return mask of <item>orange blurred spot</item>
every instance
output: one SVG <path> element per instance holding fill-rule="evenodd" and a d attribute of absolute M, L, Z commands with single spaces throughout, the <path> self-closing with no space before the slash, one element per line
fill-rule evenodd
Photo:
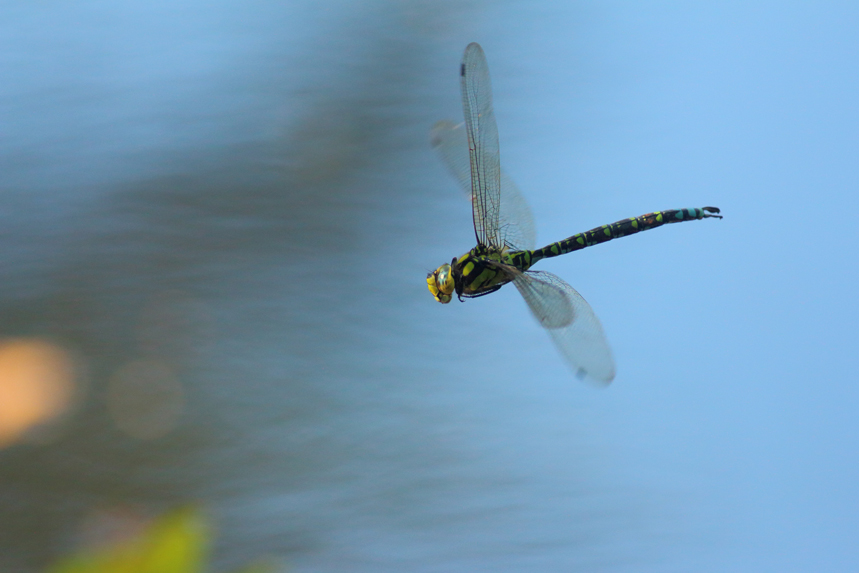
<path fill-rule="evenodd" d="M 20 338 L 0 341 L 0 449 L 17 441 L 28 430 L 58 417 L 69 407 L 75 387 L 75 365 L 70 355 L 60 347 L 42 340 Z"/>
<path fill-rule="evenodd" d="M 156 360 L 139 360 L 127 364 L 115 373 L 109 384 L 107 400 L 109 411 L 117 427 L 126 433 L 138 439 L 153 439 L 163 436 L 173 429 L 180 419 L 184 404 L 184 393 L 181 385 L 171 369 L 163 362 Z"/>

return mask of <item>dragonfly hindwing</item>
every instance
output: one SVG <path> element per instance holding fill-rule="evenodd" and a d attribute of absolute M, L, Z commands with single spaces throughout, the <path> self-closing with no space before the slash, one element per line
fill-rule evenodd
<path fill-rule="evenodd" d="M 528 271 L 513 281 L 535 316 L 544 325 L 559 351 L 578 376 L 602 383 L 609 383 L 614 377 L 615 373 L 614 362 L 600 322 L 590 306 L 580 294 L 563 280 L 551 273 L 540 271 Z M 566 325 L 554 327 L 544 324 L 541 315 L 553 316 L 556 323 L 561 322 L 560 317 L 568 316 L 568 312 L 571 319 Z M 563 293 L 564 303 L 560 305 L 557 301 L 558 292 Z"/>
<path fill-rule="evenodd" d="M 547 277 L 551 276 L 560 281 L 557 277 L 545 272 L 528 271 L 524 273 L 518 273 L 513 282 L 526 301 L 532 313 L 542 326 L 548 329 L 564 328 L 572 323 L 575 319 L 575 313 L 573 305 L 565 289 Z"/>

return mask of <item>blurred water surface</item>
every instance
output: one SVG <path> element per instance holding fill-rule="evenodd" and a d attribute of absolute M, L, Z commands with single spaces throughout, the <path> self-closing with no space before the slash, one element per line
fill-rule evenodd
<path fill-rule="evenodd" d="M 424 293 L 425 245 L 432 245 L 439 231 L 425 225 L 445 216 L 427 192 L 428 128 L 434 120 L 426 73 L 435 42 L 428 30 L 443 23 L 426 4 L 407 7 L 332 5 L 320 16 L 313 5 L 114 4 L 93 2 L 5 8 L 3 110 L 3 276 L 1 308 L 4 335 L 36 344 L 50 344 L 75 357 L 76 399 L 62 416 L 1 454 L 0 570 L 33 570 L 86 540 L 99 520 L 154 513 L 196 499 L 215 515 L 220 526 L 219 549 L 224 567 L 270 553 L 313 569 L 410 568 L 499 558 L 492 528 L 519 530 L 503 491 L 515 491 L 517 478 L 478 460 L 485 454 L 462 435 L 464 409 L 483 389 L 459 389 L 466 352 L 443 365 L 427 342 L 444 331 Z M 456 48 L 447 64 L 446 97 L 457 103 Z"/>
<path fill-rule="evenodd" d="M 732 23 L 731 12 L 682 15 L 689 31 L 664 49 L 660 25 L 619 7 L 420 2 L 113 3 L 108 2 L 7 3 L 0 11 L 0 245 L 0 376 L 26 382 L 9 387 L 0 430 L 0 571 L 32 571 L 83 544 L 96 543 L 169 508 L 198 500 L 216 521 L 219 571 L 271 554 L 299 571 L 714 570 L 766 564 L 857 563 L 846 542 L 858 527 L 848 508 L 859 496 L 842 486 L 857 467 L 836 454 L 815 457 L 807 452 L 832 436 L 851 436 L 856 395 L 846 388 L 818 395 L 821 436 L 796 440 L 805 427 L 802 367 L 775 374 L 797 338 L 772 323 L 779 310 L 755 299 L 782 288 L 780 243 L 765 252 L 775 270 L 756 276 L 762 256 L 737 233 L 754 219 L 737 206 L 748 200 L 761 212 L 754 190 L 730 188 L 751 165 L 738 122 L 724 124 L 742 88 L 703 111 L 676 94 L 673 78 L 706 78 L 711 71 L 677 46 L 694 44 L 695 22 Z M 513 291 L 442 308 L 426 292 L 424 273 L 473 245 L 469 208 L 428 147 L 428 128 L 439 118 L 461 119 L 457 71 L 461 50 L 474 39 L 484 44 L 494 76 L 503 161 L 535 206 L 540 240 L 549 241 L 648 210 L 715 204 L 733 209 L 723 225 L 703 223 L 624 241 L 551 268 L 585 293 L 605 323 L 619 362 L 619 380 L 606 393 L 577 385 Z M 704 135 L 676 145 L 661 139 L 664 129 L 700 119 Z M 804 326 L 812 332 L 846 328 L 849 315 L 823 312 Z M 806 503 L 801 492 L 821 482 L 844 495 Z M 780 341 L 755 350 L 734 337 L 745 328 L 770 338 Z M 835 381 L 847 367 L 802 345 Z M 663 53 L 680 54 L 680 71 L 645 67 Z M 763 157 L 759 184 L 790 156 Z M 796 468 L 804 455 L 826 470 L 823 478 Z M 676 260 L 699 260 L 703 252 L 709 260 L 674 273 Z M 830 524 L 816 534 L 803 524 L 808 517 Z M 746 22 L 769 23 L 761 14 L 745 13 Z M 750 23 L 736 34 L 757 37 Z M 690 93 L 707 90 L 688 80 Z"/>

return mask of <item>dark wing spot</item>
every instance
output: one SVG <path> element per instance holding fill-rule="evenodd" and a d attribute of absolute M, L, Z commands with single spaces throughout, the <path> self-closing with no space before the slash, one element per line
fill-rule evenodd
<path fill-rule="evenodd" d="M 461 69 L 460 73 L 463 78 L 466 74 L 466 68 L 465 63 L 462 63 L 461 65 Z"/>

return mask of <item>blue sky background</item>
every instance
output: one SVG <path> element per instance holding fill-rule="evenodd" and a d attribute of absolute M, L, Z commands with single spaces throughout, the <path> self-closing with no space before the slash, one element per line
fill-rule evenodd
<path fill-rule="evenodd" d="M 0 11 L 0 173 L 4 336 L 46 336 L 72 348 L 91 367 L 85 404 L 48 445 L 22 443 L 0 453 L 1 476 L 17 497 L 0 499 L 9 524 L 1 565 L 36 570 L 46 546 L 60 554 L 72 545 L 87 507 L 132 502 L 153 511 L 201 497 L 219 523 L 218 559 L 226 567 L 269 553 L 298 570 L 524 571 L 847 571 L 859 568 L 859 395 L 854 348 L 857 337 L 857 152 L 859 148 L 859 7 L 853 3 L 486 2 L 460 3 L 188 3 L 11 3 Z M 503 164 L 533 208 L 541 245 L 626 217 L 668 208 L 720 206 L 725 218 L 669 226 L 539 264 L 574 285 L 601 318 L 617 362 L 617 379 L 604 391 L 580 383 L 571 375 L 512 287 L 464 304 L 437 305 L 426 290 L 424 273 L 474 246 L 469 207 L 429 147 L 428 129 L 438 119 L 462 120 L 457 70 L 463 49 L 471 40 L 481 43 L 490 61 Z M 188 413 L 169 441 L 136 442 L 114 431 L 100 396 L 114 368 L 142 352 L 130 331 L 150 299 L 178 291 L 206 311 L 206 328 L 165 332 L 188 393 Z M 55 519 L 56 527 L 12 527 L 24 515 Z"/>

